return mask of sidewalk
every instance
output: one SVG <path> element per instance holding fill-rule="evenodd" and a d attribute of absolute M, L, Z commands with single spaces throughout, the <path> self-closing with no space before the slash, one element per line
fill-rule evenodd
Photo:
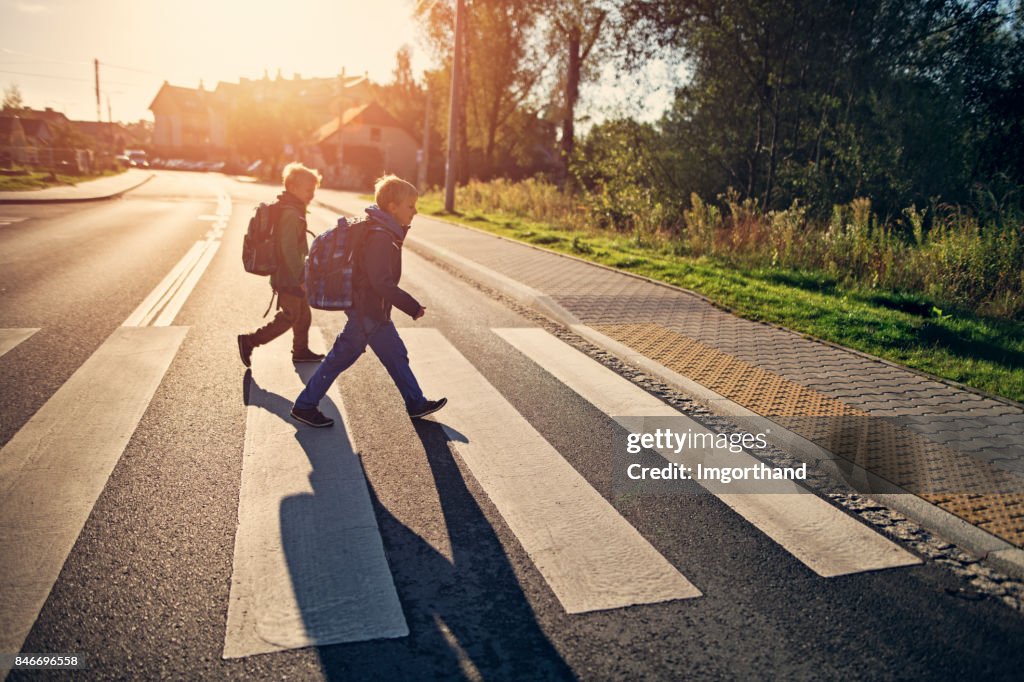
<path fill-rule="evenodd" d="M 50 187 L 45 189 L 26 191 L 0 192 L 0 204 L 64 203 L 68 203 L 103 200 L 116 197 L 140 186 L 155 176 L 151 171 L 133 168 L 117 175 L 84 182 L 71 186 Z"/>
<path fill-rule="evenodd" d="M 714 413 L 732 417 L 765 417 L 778 425 L 788 453 L 810 463 L 827 464 L 846 481 L 866 481 L 857 489 L 1014 575 L 1024 574 L 1024 406 L 946 383 L 852 350 L 809 339 L 782 328 L 740 319 L 691 292 L 421 215 L 406 244 L 420 254 L 449 264 L 470 278 L 504 293 L 567 326 L 596 345 L 705 403 Z M 341 212 L 361 212 L 365 202 L 348 193 L 320 189 L 318 203 Z"/>

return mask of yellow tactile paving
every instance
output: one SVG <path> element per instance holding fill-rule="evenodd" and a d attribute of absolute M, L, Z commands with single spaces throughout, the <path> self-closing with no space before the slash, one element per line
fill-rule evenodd
<path fill-rule="evenodd" d="M 610 324 L 593 326 L 597 330 L 756 413 L 768 417 L 826 449 L 980 527 L 1020 547 L 1024 547 L 1024 481 L 1005 472 L 899 426 L 778 375 L 738 359 L 712 347 L 654 324 Z"/>

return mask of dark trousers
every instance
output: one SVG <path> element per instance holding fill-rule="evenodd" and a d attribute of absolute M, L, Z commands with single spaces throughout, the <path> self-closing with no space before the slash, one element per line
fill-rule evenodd
<path fill-rule="evenodd" d="M 410 366 L 407 350 L 391 320 L 377 321 L 353 311 L 348 313 L 348 321 L 342 332 L 337 337 L 331 349 L 314 373 L 295 403 L 296 408 L 307 409 L 316 407 L 338 375 L 354 363 L 365 350 L 368 345 L 378 357 L 391 377 L 403 398 L 407 409 L 411 411 L 423 405 L 425 398 Z"/>
<path fill-rule="evenodd" d="M 311 322 L 311 310 L 305 297 L 279 292 L 277 305 L 278 309 L 274 318 L 266 325 L 248 336 L 254 346 L 264 345 L 275 339 L 290 329 L 293 331 L 293 352 L 301 352 L 308 349 L 308 335 Z"/>

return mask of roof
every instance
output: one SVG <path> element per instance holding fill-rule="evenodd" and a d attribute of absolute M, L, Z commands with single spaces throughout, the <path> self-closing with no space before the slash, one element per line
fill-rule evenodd
<path fill-rule="evenodd" d="M 363 125 L 398 128 L 409 134 L 402 123 L 381 106 L 374 102 L 364 105 L 347 109 L 340 117 L 336 117 L 319 128 L 313 135 L 314 144 L 320 144 L 342 129 L 350 126 Z"/>
<path fill-rule="evenodd" d="M 50 108 L 43 110 L 38 110 L 26 108 L 18 111 L 17 115 L 23 119 L 39 119 L 47 121 L 48 124 L 55 125 L 66 125 L 71 123 L 64 113 L 56 111 Z"/>
<path fill-rule="evenodd" d="M 26 138 L 33 138 L 39 140 L 50 137 L 50 131 L 49 126 L 45 120 L 40 119 L 22 118 L 19 116 L 13 116 L 5 115 L 0 117 L 0 139 L 7 140 L 11 134 L 14 128 L 14 122 L 18 120 Z"/>
<path fill-rule="evenodd" d="M 155 112 L 159 109 L 168 107 L 175 108 L 200 109 L 206 106 L 210 95 L 209 91 L 170 85 L 166 80 L 148 108 Z"/>

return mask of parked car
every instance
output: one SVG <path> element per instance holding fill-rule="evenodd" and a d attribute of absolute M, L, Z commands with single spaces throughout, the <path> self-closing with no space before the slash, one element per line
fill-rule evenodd
<path fill-rule="evenodd" d="M 141 150 L 126 150 L 126 154 L 132 167 L 147 168 L 150 166 L 146 152 Z"/>

